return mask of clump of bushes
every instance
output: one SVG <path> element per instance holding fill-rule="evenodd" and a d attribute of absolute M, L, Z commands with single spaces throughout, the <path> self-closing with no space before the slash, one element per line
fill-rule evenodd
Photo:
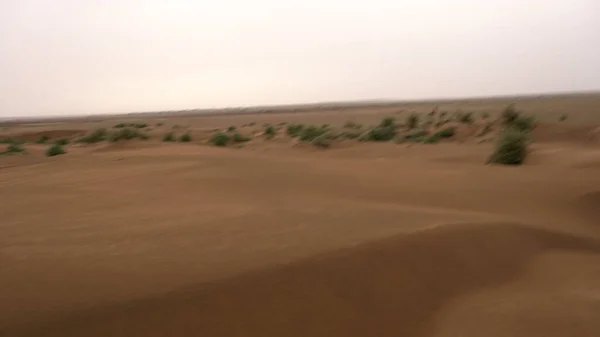
<path fill-rule="evenodd" d="M 241 143 L 250 141 L 251 139 L 242 135 L 241 134 L 236 132 L 236 134 L 235 132 L 231 138 L 232 138 L 233 142 L 237 143 Z"/>
<path fill-rule="evenodd" d="M 301 132 L 304 128 L 304 125 L 302 124 L 288 124 L 286 128 L 286 132 L 290 137 L 294 138 L 299 136 Z"/>
<path fill-rule="evenodd" d="M 518 129 L 511 127 L 507 127 L 501 134 L 495 146 L 493 153 L 488 159 L 488 163 L 507 165 L 520 165 L 524 162 L 528 152 L 529 139 L 528 134 Z"/>
<path fill-rule="evenodd" d="M 24 153 L 25 151 L 24 147 L 20 144 L 15 143 L 12 143 L 8 144 L 5 150 L 2 154 L 9 154 Z"/>
<path fill-rule="evenodd" d="M 383 118 L 379 125 L 379 127 L 395 127 L 395 119 L 392 117 L 386 117 L 384 118 Z"/>
<path fill-rule="evenodd" d="M 228 132 L 232 132 L 236 130 L 236 126 L 232 126 L 234 125 L 230 126 L 227 128 L 227 130 Z"/>
<path fill-rule="evenodd" d="M 415 142 L 419 142 L 424 141 L 428 134 L 429 133 L 425 130 L 419 129 L 409 132 L 405 137 L 405 139 L 411 141 Z"/>
<path fill-rule="evenodd" d="M 299 138 L 301 141 L 312 141 L 318 137 L 323 135 L 327 132 L 327 128 L 310 125 L 302 129 L 300 133 Z"/>
<path fill-rule="evenodd" d="M 504 124 L 504 125 L 508 126 L 512 125 L 514 121 L 518 118 L 520 114 L 516 109 L 515 105 L 513 104 L 508 105 L 503 111 L 501 115 L 501 118 Z"/>
<path fill-rule="evenodd" d="M 209 142 L 216 146 L 226 146 L 230 140 L 230 136 L 227 134 L 223 132 L 218 132 L 214 134 L 213 135 L 209 140 Z"/>
<path fill-rule="evenodd" d="M 70 141 L 66 138 L 61 138 L 63 139 L 59 139 L 55 141 L 55 144 L 62 145 L 60 146 L 68 145 Z"/>
<path fill-rule="evenodd" d="M 83 137 L 78 140 L 78 142 L 87 143 L 95 143 L 103 141 L 107 138 L 107 133 L 106 129 L 96 129 L 90 134 Z"/>
<path fill-rule="evenodd" d="M 175 137 L 173 132 L 169 132 L 165 134 L 162 139 L 163 142 L 173 142 L 175 141 Z"/>
<path fill-rule="evenodd" d="M 49 140 L 49 136 L 45 135 L 43 135 L 35 142 L 39 144 L 44 144 Z"/>
<path fill-rule="evenodd" d="M 190 134 L 188 133 L 186 133 L 182 135 L 179 138 L 179 142 L 190 142 L 192 139 Z"/>
<path fill-rule="evenodd" d="M 271 126 L 272 125 L 268 125 L 265 127 L 264 134 L 267 138 L 272 138 L 276 135 L 276 131 L 275 127 Z"/>
<path fill-rule="evenodd" d="M 148 139 L 148 136 L 142 133 L 135 129 L 128 128 L 124 128 L 122 129 L 114 132 L 108 137 L 109 141 L 114 142 L 122 140 L 126 140 L 139 139 L 144 140 Z"/>
<path fill-rule="evenodd" d="M 315 138 L 310 143 L 316 147 L 323 148 L 329 148 L 331 145 L 330 141 L 325 133 Z"/>
<path fill-rule="evenodd" d="M 454 136 L 455 134 L 455 127 L 448 127 L 437 131 L 435 134 L 437 137 L 442 138 L 450 138 Z"/>
<path fill-rule="evenodd" d="M 50 157 L 60 155 L 66 154 L 67 153 L 65 149 L 64 150 L 63 145 L 56 143 L 48 148 L 45 153 L 47 155 L 46 156 Z"/>
<path fill-rule="evenodd" d="M 413 129 L 417 127 L 419 123 L 419 117 L 418 115 L 413 113 L 407 117 L 406 124 L 406 125 L 409 129 Z"/>
<path fill-rule="evenodd" d="M 515 119 L 514 119 L 511 126 L 514 128 L 523 132 L 531 132 L 535 127 L 535 118 L 532 116 L 519 116 Z"/>
<path fill-rule="evenodd" d="M 467 112 L 463 113 L 461 113 L 459 112 L 457 116 L 458 121 L 465 124 L 472 124 L 473 122 L 472 114 Z"/>

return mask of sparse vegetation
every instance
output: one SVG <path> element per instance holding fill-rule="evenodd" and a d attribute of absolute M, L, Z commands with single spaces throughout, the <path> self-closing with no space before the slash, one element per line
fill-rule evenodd
<path fill-rule="evenodd" d="M 532 116 L 519 116 L 515 119 L 514 119 L 511 125 L 514 128 L 523 132 L 530 132 L 535 128 L 536 122 L 534 117 Z"/>
<path fill-rule="evenodd" d="M 64 150 L 63 145 L 56 143 L 48 148 L 45 153 L 47 155 L 46 156 L 50 157 L 60 155 L 66 154 L 67 153 L 65 149 Z"/>
<path fill-rule="evenodd" d="M 301 130 L 299 137 L 301 141 L 311 141 L 320 136 L 323 135 L 327 132 L 327 129 L 322 127 L 318 127 L 313 125 L 309 125 Z"/>
<path fill-rule="evenodd" d="M 100 142 L 106 140 L 107 136 L 107 132 L 106 129 L 101 128 L 103 129 L 98 129 L 94 130 L 91 134 L 85 136 L 79 139 L 78 142 L 85 143 L 95 143 Z"/>
<path fill-rule="evenodd" d="M 122 140 L 126 140 L 139 139 L 144 140 L 148 139 L 148 136 L 140 132 L 136 129 L 126 128 L 121 129 L 121 130 L 113 132 L 108 136 L 108 140 L 112 142 L 120 141 Z"/>
<path fill-rule="evenodd" d="M 559 121 L 562 122 L 566 120 L 567 120 L 568 116 L 567 114 L 564 114 L 559 117 Z"/>
<path fill-rule="evenodd" d="M 175 141 L 175 137 L 173 132 L 169 132 L 164 135 L 162 139 L 163 142 L 173 142 Z"/>
<path fill-rule="evenodd" d="M 386 117 L 384 118 L 383 118 L 379 125 L 381 127 L 385 127 L 383 128 L 390 127 L 394 127 L 395 125 L 395 119 L 392 117 Z"/>
<path fill-rule="evenodd" d="M 236 126 L 232 126 L 234 125 L 230 126 L 227 128 L 227 130 L 228 132 L 232 132 L 236 130 Z"/>
<path fill-rule="evenodd" d="M 211 143 L 216 146 L 226 146 L 230 140 L 230 136 L 227 134 L 223 132 L 217 132 L 209 139 L 210 143 Z"/>
<path fill-rule="evenodd" d="M 467 112 L 461 113 L 459 112 L 457 116 L 458 117 L 458 121 L 464 124 L 472 124 L 473 122 L 472 114 Z"/>
<path fill-rule="evenodd" d="M 4 154 L 11 154 L 24 153 L 25 151 L 24 147 L 20 144 L 14 143 L 9 143 L 6 148 L 4 152 L 1 153 Z"/>
<path fill-rule="evenodd" d="M 450 138 L 454 136 L 455 134 L 455 127 L 446 127 L 446 128 L 439 130 L 433 135 L 435 135 L 440 138 Z"/>
<path fill-rule="evenodd" d="M 507 165 L 521 165 L 524 161 L 527 155 L 528 149 L 527 149 L 529 142 L 528 134 L 513 127 L 507 127 L 500 136 L 496 144 L 494 151 L 488 160 L 488 163 Z"/>
<path fill-rule="evenodd" d="M 45 144 L 49 139 L 50 138 L 46 135 L 42 135 L 36 142 L 38 144 Z"/>
<path fill-rule="evenodd" d="M 520 114 L 516 109 L 515 104 L 511 104 L 505 108 L 502 113 L 501 118 L 504 124 L 507 125 L 512 125 L 514 121 L 518 118 Z"/>
<path fill-rule="evenodd" d="M 304 125 L 302 124 L 288 124 L 286 128 L 286 132 L 290 137 L 294 138 L 299 136 L 301 132 L 304 128 Z"/>
<path fill-rule="evenodd" d="M 484 127 L 476 134 L 476 137 L 482 137 L 488 134 L 492 129 L 492 123 L 488 123 L 490 122 L 486 123 Z"/>
<path fill-rule="evenodd" d="M 344 128 L 355 129 L 360 129 L 361 127 L 361 125 L 356 123 L 352 121 L 348 121 L 344 124 Z"/>
<path fill-rule="evenodd" d="M 70 142 L 70 140 L 66 138 L 61 138 L 63 139 L 59 139 L 55 141 L 55 144 L 62 145 L 60 146 L 68 145 Z"/>
<path fill-rule="evenodd" d="M 326 134 L 324 134 L 314 138 L 310 143 L 316 147 L 325 148 L 329 148 L 331 145 L 331 143 Z"/>
<path fill-rule="evenodd" d="M 417 127 L 419 123 L 419 117 L 418 115 L 413 113 L 407 117 L 406 124 L 406 125 L 409 129 L 413 129 Z"/>
<path fill-rule="evenodd" d="M 434 144 L 439 142 L 442 137 L 437 133 L 434 133 L 424 138 L 423 141 L 426 144 Z"/>
<path fill-rule="evenodd" d="M 424 140 L 428 134 L 429 133 L 425 130 L 419 129 L 412 131 L 405 136 L 406 140 L 408 140 L 414 142 L 420 142 Z"/>
<path fill-rule="evenodd" d="M 179 142 L 190 142 L 192 139 L 190 134 L 188 133 L 186 133 L 182 135 L 179 138 Z"/>
<path fill-rule="evenodd" d="M 249 137 L 244 136 L 237 132 L 233 134 L 232 138 L 233 142 L 238 143 L 247 142 L 251 140 Z"/>
<path fill-rule="evenodd" d="M 276 134 L 276 130 L 273 126 L 269 125 L 265 127 L 264 134 L 267 138 L 273 138 Z"/>

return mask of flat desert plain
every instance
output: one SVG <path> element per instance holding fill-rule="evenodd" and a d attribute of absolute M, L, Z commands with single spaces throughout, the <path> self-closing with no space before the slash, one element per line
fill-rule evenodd
<path fill-rule="evenodd" d="M 344 336 L 600 337 L 600 95 L 530 97 L 517 101 L 517 107 L 539 119 L 524 166 L 484 165 L 495 144 L 496 128 L 481 132 L 513 99 L 410 103 L 389 107 L 330 107 L 308 111 L 210 115 L 139 115 L 6 124 L 0 127 L 0 136 L 24 140 L 25 154 L 0 155 L 0 336 L 114 337 L 151 336 Z M 437 104 L 436 122 L 446 109 L 448 118 L 458 110 L 472 113 L 472 123 L 450 122 L 457 134 L 432 145 L 415 142 L 361 142 L 355 139 L 334 138 L 328 148 L 319 148 L 290 137 L 285 132 L 289 123 L 325 124 L 341 133 L 349 120 L 365 129 L 389 115 L 401 125 L 412 112 L 425 119 Z M 118 123 L 144 123 L 143 132 L 151 138 L 76 144 L 75 139 L 100 127 L 116 133 Z M 218 148 L 207 141 L 213 133 L 233 126 L 250 141 Z M 34 142 L 45 134 L 51 143 L 55 138 L 70 138 L 64 155 L 45 157 L 47 145 Z M 161 142 L 168 132 L 191 135 L 191 142 Z M 279 129 L 273 138 L 263 136 L 264 123 Z"/>

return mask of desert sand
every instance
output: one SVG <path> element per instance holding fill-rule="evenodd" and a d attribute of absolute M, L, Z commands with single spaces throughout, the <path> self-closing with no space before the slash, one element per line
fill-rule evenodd
<path fill-rule="evenodd" d="M 479 124 L 462 127 L 457 139 L 434 144 L 406 144 L 342 141 L 325 150 L 292 142 L 281 132 L 271 141 L 257 137 L 242 147 L 214 147 L 205 143 L 213 129 L 234 125 L 249 136 L 261 129 L 263 123 L 327 123 L 338 126 L 349 120 L 376 124 L 383 115 L 402 119 L 406 111 L 428 112 L 437 102 L 384 108 L 338 109 L 237 115 L 109 117 L 92 121 L 77 119 L 48 123 L 6 124 L 0 134 L 33 140 L 50 131 L 52 137 L 68 137 L 124 121 L 149 122 L 151 139 L 86 145 L 70 143 L 66 156 L 44 157 L 45 144 L 27 144 L 28 155 L 0 156 L 0 336 L 124 336 L 364 336 L 507 337 L 600 336 L 600 95 L 589 98 L 533 98 L 517 104 L 540 119 L 526 165 L 513 167 L 484 164 L 494 144 L 472 136 Z M 469 101 L 441 104 L 442 109 L 497 113 L 509 100 L 474 103 Z M 170 130 L 191 132 L 192 143 L 161 143 L 160 136 Z M 555 121 L 563 113 L 570 114 L 566 122 Z"/>

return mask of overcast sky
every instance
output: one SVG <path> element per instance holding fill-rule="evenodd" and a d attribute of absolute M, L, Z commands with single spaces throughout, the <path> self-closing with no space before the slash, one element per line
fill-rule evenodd
<path fill-rule="evenodd" d="M 590 90 L 600 89 L 600 0 L 370 0 L 364 1 L 338 0 L 0 0 L 0 116 L 19 116 L 104 113 L 233 106 L 384 98 L 403 99 Z"/>

